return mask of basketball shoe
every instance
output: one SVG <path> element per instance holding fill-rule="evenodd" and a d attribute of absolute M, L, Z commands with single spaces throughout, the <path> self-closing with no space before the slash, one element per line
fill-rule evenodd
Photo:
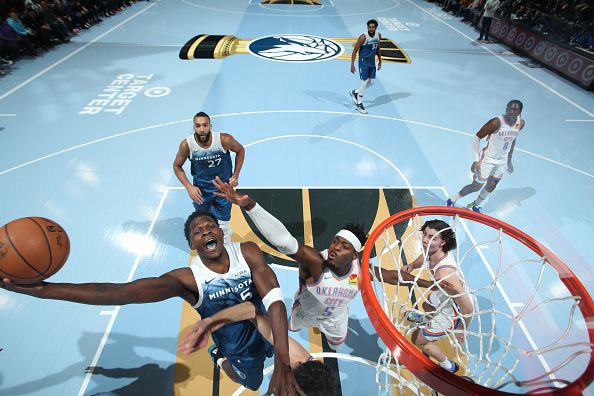
<path fill-rule="evenodd" d="M 353 90 L 349 92 L 351 98 L 354 104 L 357 105 L 357 94 L 355 90 Z"/>
<path fill-rule="evenodd" d="M 467 205 L 467 209 L 471 210 L 478 213 L 481 213 L 482 209 L 481 207 L 477 206 L 476 205 L 473 200 L 473 202 Z"/>

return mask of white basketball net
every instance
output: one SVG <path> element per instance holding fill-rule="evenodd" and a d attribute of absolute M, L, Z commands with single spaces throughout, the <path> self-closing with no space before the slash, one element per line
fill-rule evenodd
<path fill-rule="evenodd" d="M 459 364 L 461 369 L 458 373 L 485 387 L 517 393 L 547 389 L 561 388 L 582 374 L 592 351 L 583 317 L 578 308 L 580 297 L 571 296 L 545 258 L 539 257 L 519 242 L 499 230 L 460 218 L 456 215 L 443 218 L 457 234 L 458 248 L 452 252 L 459 267 L 458 273 L 463 279 L 480 267 L 486 273 L 481 282 L 466 282 L 466 293 L 475 304 L 468 329 L 463 319 L 457 330 L 447 330 L 452 321 L 450 316 L 445 320 L 449 325 L 439 324 L 446 314 L 446 308 L 440 307 L 427 316 L 421 304 L 432 291 L 420 287 L 414 282 L 405 282 L 399 274 L 401 284 L 396 286 L 386 284 L 371 271 L 372 285 L 377 299 L 396 329 L 409 340 L 415 328 L 442 327 L 447 334 L 437 343 L 448 358 Z M 416 216 L 409 220 L 401 241 L 397 241 L 393 227 L 388 227 L 374 243 L 377 256 L 370 261 L 375 266 L 399 270 L 423 253 L 420 229 L 426 219 Z M 393 359 L 391 351 L 387 349 L 378 359 L 376 378 L 380 395 L 390 390 L 396 394 L 432 394 L 436 393 Z M 436 289 L 445 291 L 428 270 L 426 255 L 423 268 L 412 272 L 416 280 L 422 278 L 432 280 Z M 535 331 L 534 323 L 543 318 L 551 320 L 551 315 L 555 325 Z M 409 310 L 424 315 L 418 324 L 407 320 L 406 315 Z M 518 277 L 527 288 L 520 293 L 505 288 L 518 289 Z M 488 239 L 477 242 L 474 236 L 482 230 L 482 235 L 489 235 Z M 505 254 L 505 248 L 517 250 L 512 254 Z M 466 335 L 462 342 L 456 337 L 457 333 Z M 532 258 L 518 257 L 529 252 Z M 469 223 L 474 228 L 471 234 Z"/>

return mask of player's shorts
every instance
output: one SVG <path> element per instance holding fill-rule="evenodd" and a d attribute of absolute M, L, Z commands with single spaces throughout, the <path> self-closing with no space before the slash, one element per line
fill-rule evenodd
<path fill-rule="evenodd" d="M 324 316 L 308 315 L 299 302 L 299 300 L 295 300 L 291 312 L 289 319 L 289 330 L 295 332 L 304 328 L 315 327 L 319 328 L 321 332 L 325 335 L 330 347 L 335 350 L 346 341 L 348 330 L 348 310 L 344 310 L 341 314 L 330 316 Z"/>
<path fill-rule="evenodd" d="M 263 380 L 263 376 L 264 364 L 267 357 L 272 357 L 274 352 L 274 348 L 272 345 L 265 341 L 265 348 L 261 348 L 255 356 L 237 355 L 225 356 L 239 380 L 240 384 L 251 390 L 257 390 L 260 386 Z"/>
<path fill-rule="evenodd" d="M 459 328 L 462 322 L 457 309 L 453 302 L 450 302 L 445 308 L 437 308 L 438 312 L 431 316 L 430 320 L 425 325 L 421 327 L 422 333 L 425 338 L 430 341 L 435 341 L 441 339 L 454 330 Z M 428 303 L 435 307 L 440 307 L 444 305 L 443 302 L 450 297 L 440 290 L 438 290 L 431 293 L 428 299 Z"/>
<path fill-rule="evenodd" d="M 376 68 L 377 67 L 373 66 L 366 65 L 359 63 L 359 69 L 360 79 L 364 81 L 370 78 L 371 79 L 375 79 L 376 75 Z"/>
<path fill-rule="evenodd" d="M 479 166 L 477 171 L 474 175 L 474 180 L 481 184 L 486 182 L 490 178 L 500 180 L 507 169 L 507 162 L 503 161 L 498 162 L 494 162 L 480 161 Z"/>
<path fill-rule="evenodd" d="M 232 204 L 225 198 L 214 195 L 212 192 L 204 191 L 201 189 L 202 193 L 203 203 L 199 205 L 197 202 L 193 202 L 194 207 L 196 211 L 204 211 L 212 213 L 218 220 L 225 221 L 229 221 L 231 217 L 231 212 Z"/>

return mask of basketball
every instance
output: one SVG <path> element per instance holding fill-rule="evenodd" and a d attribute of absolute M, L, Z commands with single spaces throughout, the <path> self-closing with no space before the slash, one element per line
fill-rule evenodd
<path fill-rule="evenodd" d="M 69 255 L 70 243 L 68 236 L 61 226 L 53 221 L 42 217 L 26 217 L 9 222 L 0 229 L 0 277 L 8 278 L 17 284 L 30 284 L 42 281 L 54 274 L 63 266 Z"/>

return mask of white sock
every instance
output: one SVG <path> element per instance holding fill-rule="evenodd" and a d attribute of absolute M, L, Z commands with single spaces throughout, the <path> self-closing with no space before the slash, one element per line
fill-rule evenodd
<path fill-rule="evenodd" d="M 367 87 L 367 80 L 361 80 L 359 89 L 355 92 L 359 95 L 363 95 L 364 92 Z"/>
<path fill-rule="evenodd" d="M 367 82 L 369 80 L 362 80 L 359 89 L 355 92 L 357 92 L 357 104 L 361 104 L 362 102 L 363 95 L 368 85 Z"/>
<path fill-rule="evenodd" d="M 224 236 L 224 243 L 229 243 L 231 242 L 232 230 L 230 225 L 230 221 L 225 221 L 219 220 L 219 227 L 223 230 Z"/>
<path fill-rule="evenodd" d="M 446 358 L 443 362 L 439 362 L 439 365 L 443 368 L 449 371 L 453 370 L 454 367 L 452 363 L 449 359 Z"/>
<path fill-rule="evenodd" d="M 484 187 L 480 192 L 478 197 L 474 202 L 476 206 L 480 206 L 481 203 L 487 198 L 490 193 L 491 192 L 486 191 L 486 190 Z"/>
<path fill-rule="evenodd" d="M 450 200 L 451 200 L 455 203 L 457 200 L 461 198 L 461 195 L 458 193 L 455 194 L 451 196 L 450 195 Z"/>

